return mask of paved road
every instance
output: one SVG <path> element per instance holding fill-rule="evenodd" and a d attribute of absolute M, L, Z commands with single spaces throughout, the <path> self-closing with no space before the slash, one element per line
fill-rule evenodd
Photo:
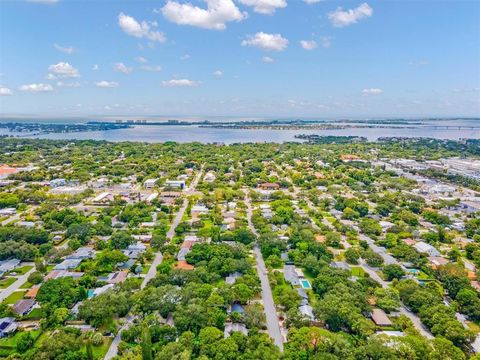
<path fill-rule="evenodd" d="M 116 356 L 118 352 L 118 346 L 121 340 L 121 332 L 129 327 L 132 323 L 135 317 L 131 315 L 126 316 L 127 322 L 120 328 L 110 346 L 103 360 L 109 360 Z M 162 263 L 163 259 L 162 253 L 158 251 L 150 267 L 148 272 L 143 279 L 141 286 L 141 289 L 145 288 L 149 281 L 156 276 L 156 272 L 157 266 Z M 184 199 L 182 206 L 176 215 L 173 221 L 167 234 L 167 239 L 172 240 L 175 234 L 175 229 L 181 221 L 183 217 L 185 211 L 188 204 L 188 200 Z M 188 195 L 193 193 L 202 175 L 203 171 L 203 165 L 202 168 L 196 177 L 193 181 L 189 189 L 186 190 L 186 194 Z"/>
<path fill-rule="evenodd" d="M 172 225 L 167 233 L 167 239 L 172 240 L 175 234 L 175 230 L 178 225 L 181 221 L 185 212 L 186 208 L 188 204 L 188 199 L 185 198 L 181 207 L 173 221 Z M 188 195 L 193 194 L 198 183 L 202 175 L 203 171 L 203 166 L 202 168 L 198 174 L 192 182 L 189 188 L 186 189 L 186 194 Z"/>
<path fill-rule="evenodd" d="M 10 223 L 14 221 L 15 221 L 19 220 L 22 214 L 20 213 L 16 213 L 18 214 L 13 215 L 1 222 L 1 225 L 4 226 L 5 226 Z"/>
<path fill-rule="evenodd" d="M 398 264 L 398 261 L 394 257 L 387 253 L 385 249 L 376 245 L 372 239 L 362 234 L 360 229 L 355 224 L 354 227 L 360 235 L 360 239 L 365 240 L 373 251 L 381 255 L 384 260 L 385 264 Z M 429 339 L 433 339 L 433 336 L 424 326 L 418 316 L 409 310 L 403 305 L 402 305 L 399 311 L 400 313 L 405 315 L 410 318 L 416 329 L 425 337 Z M 362 260 L 360 260 L 360 265 L 370 277 L 380 283 L 382 287 L 386 288 L 390 285 L 380 277 L 376 271 L 376 270 L 370 267 Z M 314 211 L 317 211 L 309 199 L 305 199 L 308 207 Z M 346 249 L 352 246 L 344 239 L 341 241 Z M 326 218 L 322 219 L 331 226 Z M 297 195 L 299 190 L 294 188 Z"/>
<path fill-rule="evenodd" d="M 263 305 L 267 323 L 267 328 L 270 336 L 273 340 L 275 345 L 278 346 L 281 351 L 283 351 L 283 344 L 284 340 L 280 329 L 279 320 L 277 315 L 269 282 L 267 270 L 259 247 L 255 245 L 253 250 L 255 257 L 257 270 L 261 283 L 262 293 L 261 291 Z M 257 232 L 251 221 L 252 211 L 250 200 L 247 194 L 246 198 L 248 226 L 253 233 L 258 236 Z"/>
<path fill-rule="evenodd" d="M 13 283 L 7 288 L 0 291 L 0 303 L 4 300 L 14 292 L 20 288 L 20 286 L 24 284 L 27 280 L 30 274 L 37 270 L 36 269 L 33 263 L 28 263 L 21 265 L 31 265 L 34 267 L 24 274 L 18 277 L 16 281 Z"/>
<path fill-rule="evenodd" d="M 157 253 L 149 269 L 149 270 L 143 279 L 142 283 L 140 287 L 143 290 L 148 283 L 148 282 L 156 276 L 157 268 L 157 266 L 161 264 L 163 260 L 163 256 L 161 252 L 157 252 Z"/>
<path fill-rule="evenodd" d="M 126 321 L 125 323 L 120 329 L 113 340 L 104 358 L 104 360 L 109 360 L 117 356 L 118 350 L 118 346 L 121 340 L 121 332 L 126 329 L 132 324 L 135 317 L 129 315 L 126 317 Z"/>

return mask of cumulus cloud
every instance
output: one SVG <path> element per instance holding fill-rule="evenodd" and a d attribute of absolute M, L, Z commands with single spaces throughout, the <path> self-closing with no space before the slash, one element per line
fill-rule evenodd
<path fill-rule="evenodd" d="M 55 49 L 59 51 L 67 54 L 71 54 L 75 52 L 75 50 L 73 46 L 63 46 L 59 45 L 56 43 L 53 44 L 53 45 Z"/>
<path fill-rule="evenodd" d="M 424 66 L 429 65 L 429 61 L 425 59 L 421 59 L 423 60 L 416 61 L 412 61 L 408 64 L 411 66 L 417 67 L 421 67 Z"/>
<path fill-rule="evenodd" d="M 331 39 L 333 38 L 326 36 L 324 36 L 320 38 L 320 45 L 325 48 L 329 48 L 331 45 Z"/>
<path fill-rule="evenodd" d="M 119 84 L 117 82 L 111 81 L 107 81 L 103 80 L 95 83 L 96 86 L 102 88 L 114 88 L 119 87 Z"/>
<path fill-rule="evenodd" d="M 373 13 L 373 8 L 366 3 L 363 3 L 357 7 L 353 9 L 344 10 L 340 7 L 333 11 L 328 14 L 328 17 L 333 26 L 338 27 L 343 27 L 351 25 L 356 23 L 360 20 L 366 18 L 371 17 Z"/>
<path fill-rule="evenodd" d="M 27 2 L 36 3 L 51 5 L 56 3 L 60 0 L 27 0 Z"/>
<path fill-rule="evenodd" d="M 166 80 L 162 81 L 162 86 L 167 87 L 195 87 L 201 84 L 197 81 L 186 79 L 169 79 L 171 80 Z"/>
<path fill-rule="evenodd" d="M 8 96 L 13 95 L 13 92 L 8 88 L 1 85 L 0 86 L 0 96 Z"/>
<path fill-rule="evenodd" d="M 28 84 L 20 86 L 20 90 L 22 91 L 34 93 L 47 92 L 49 92 L 53 91 L 53 87 L 49 84 L 37 83 L 31 83 L 33 84 Z"/>
<path fill-rule="evenodd" d="M 145 58 L 141 56 L 137 56 L 135 59 L 137 62 L 142 63 L 148 63 L 148 60 Z"/>
<path fill-rule="evenodd" d="M 153 72 L 160 72 L 162 69 L 163 68 L 159 65 L 155 66 L 149 65 L 144 65 L 140 67 L 141 69 L 141 70 Z"/>
<path fill-rule="evenodd" d="M 219 77 L 223 76 L 223 71 L 219 70 L 217 70 L 213 72 L 213 74 L 215 77 Z"/>
<path fill-rule="evenodd" d="M 121 29 L 127 34 L 134 37 L 147 39 L 151 41 L 158 42 L 162 43 L 166 41 L 166 37 L 162 32 L 151 29 L 159 25 L 155 22 L 149 22 L 143 21 L 139 22 L 134 18 L 121 12 L 118 17 L 118 23 Z"/>
<path fill-rule="evenodd" d="M 75 88 L 77 88 L 81 86 L 81 84 L 80 83 L 75 81 L 73 82 L 68 82 L 58 81 L 57 84 L 58 87 Z"/>
<path fill-rule="evenodd" d="M 475 87 L 471 88 L 457 88 L 453 89 L 453 92 L 458 93 L 468 93 L 479 92 L 480 90 L 480 88 L 478 87 Z"/>
<path fill-rule="evenodd" d="M 311 50 L 315 49 L 318 45 L 316 41 L 312 40 L 301 40 L 300 43 L 301 47 L 305 50 Z"/>
<path fill-rule="evenodd" d="M 249 34 L 248 38 L 242 41 L 242 46 L 251 46 L 256 47 L 263 50 L 272 51 L 282 51 L 286 49 L 288 45 L 289 41 L 285 38 L 284 38 L 279 34 L 270 34 L 262 32 L 259 32 L 252 36 Z"/>
<path fill-rule="evenodd" d="M 58 62 L 60 63 L 50 65 L 48 69 L 49 71 L 49 75 L 48 73 L 47 79 L 52 80 L 58 78 L 73 78 L 78 77 L 80 76 L 79 71 L 67 62 Z"/>
<path fill-rule="evenodd" d="M 364 96 L 375 95 L 379 95 L 383 93 L 383 90 L 378 88 L 371 88 L 367 89 L 363 89 L 362 91 L 362 93 Z"/>
<path fill-rule="evenodd" d="M 120 62 L 114 64 L 114 70 L 122 73 L 127 74 L 133 71 L 133 68 L 129 67 L 127 67 L 124 63 Z"/>
<path fill-rule="evenodd" d="M 265 57 L 262 57 L 262 61 L 265 63 L 273 63 L 275 60 L 271 57 L 267 56 L 263 56 Z"/>
<path fill-rule="evenodd" d="M 286 8 L 287 4 L 286 0 L 239 0 L 240 3 L 247 6 L 252 6 L 255 12 L 270 15 L 274 14 L 277 9 L 282 8 Z"/>
<path fill-rule="evenodd" d="M 160 11 L 166 19 L 180 25 L 188 25 L 207 29 L 224 30 L 227 22 L 236 21 L 241 21 L 247 17 L 247 14 L 241 12 L 232 0 L 206 0 L 207 8 L 202 8 L 188 3 L 182 4 L 172 0 L 168 0 L 164 7 Z"/>

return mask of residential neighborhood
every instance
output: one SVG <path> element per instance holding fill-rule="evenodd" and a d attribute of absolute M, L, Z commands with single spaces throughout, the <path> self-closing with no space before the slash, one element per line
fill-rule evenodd
<path fill-rule="evenodd" d="M 306 339 L 329 339 L 335 342 L 346 341 L 344 351 L 370 354 L 375 346 L 396 356 L 394 345 L 409 347 L 414 338 L 433 352 L 446 351 L 455 359 L 473 358 L 480 350 L 480 289 L 478 271 L 480 259 L 480 186 L 475 179 L 454 181 L 423 172 L 423 167 L 406 166 L 392 149 L 396 143 L 372 143 L 357 149 L 355 145 L 316 144 L 203 145 L 190 152 L 192 144 L 138 145 L 78 142 L 44 143 L 44 150 L 28 153 L 29 140 L 10 140 L 0 143 L 4 154 L 0 160 L 6 166 L 23 159 L 23 170 L 10 173 L 0 191 L 0 301 L 0 354 L 15 359 L 49 351 L 48 347 L 65 346 L 94 359 L 136 359 L 146 347 L 160 359 L 188 350 L 192 359 L 198 350 L 208 358 L 235 358 L 224 345 L 238 350 L 240 337 L 250 358 L 297 359 L 298 352 L 313 354 L 317 352 Z M 412 141 L 402 154 L 427 165 L 428 155 L 417 155 L 423 144 Z M 176 347 L 195 338 L 200 349 Z M 99 161 L 90 165 L 80 154 L 95 154 Z M 329 349 L 337 358 L 341 358 L 341 349 Z M 208 347 L 207 337 L 216 346 Z"/>

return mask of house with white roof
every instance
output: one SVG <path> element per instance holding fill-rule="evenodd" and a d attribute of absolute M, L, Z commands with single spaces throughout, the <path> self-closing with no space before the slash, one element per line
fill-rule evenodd
<path fill-rule="evenodd" d="M 431 245 L 421 241 L 422 242 L 418 242 L 412 246 L 420 253 L 425 253 L 432 257 L 438 257 L 441 255 L 439 251 L 434 247 Z"/>

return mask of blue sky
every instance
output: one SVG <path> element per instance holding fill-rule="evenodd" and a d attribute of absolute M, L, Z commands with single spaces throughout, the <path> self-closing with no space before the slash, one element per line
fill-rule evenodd
<path fill-rule="evenodd" d="M 54 116 L 121 115 L 340 117 L 399 116 L 480 116 L 480 1 L 385 1 L 245 0 L 96 1 L 78 0 L 32 0 L 27 1 L 0 1 L 0 114 L 53 115 Z"/>

